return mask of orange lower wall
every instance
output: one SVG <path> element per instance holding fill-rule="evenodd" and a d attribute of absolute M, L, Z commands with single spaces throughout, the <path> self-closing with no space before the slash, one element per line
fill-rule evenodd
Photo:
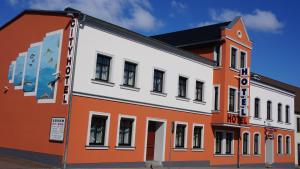
<path fill-rule="evenodd" d="M 238 143 L 238 128 L 216 127 L 211 127 L 211 116 L 205 115 L 195 114 L 149 107 L 131 104 L 85 97 L 79 96 L 73 96 L 73 101 L 70 136 L 68 159 L 68 163 L 90 163 L 123 162 L 144 162 L 145 134 L 147 117 L 150 118 L 165 119 L 167 122 L 167 126 L 165 148 L 165 161 L 210 161 L 211 165 L 237 165 Z M 108 150 L 89 150 L 85 148 L 87 137 L 89 112 L 91 111 L 110 113 L 110 127 L 108 144 L 109 148 Z M 265 164 L 265 139 L 264 128 L 259 126 L 251 126 L 248 128 L 242 128 L 241 133 L 247 130 L 250 134 L 250 155 L 240 155 L 240 164 Z M 136 116 L 136 123 L 135 150 L 119 150 L 115 149 L 117 138 L 118 117 L 120 114 L 125 115 L 131 115 Z M 234 155 L 230 156 L 218 156 L 214 155 L 214 130 L 225 130 L 234 131 Z M 185 151 L 175 151 L 172 149 L 170 154 L 170 137 L 173 146 L 173 140 L 174 136 L 171 132 L 171 121 L 180 121 L 188 123 L 187 150 Z M 192 144 L 192 129 L 193 123 L 199 123 L 204 125 L 204 151 L 200 152 L 194 152 L 191 150 Z M 294 159 L 294 150 L 293 131 L 278 130 L 275 134 L 276 135 L 280 133 L 284 136 L 289 135 L 291 136 L 292 146 L 290 155 L 277 155 L 277 144 L 275 138 L 274 145 L 274 163 L 293 163 Z M 253 134 L 259 132 L 261 136 L 261 155 L 253 155 Z M 242 141 L 240 141 L 240 154 L 242 154 Z"/>

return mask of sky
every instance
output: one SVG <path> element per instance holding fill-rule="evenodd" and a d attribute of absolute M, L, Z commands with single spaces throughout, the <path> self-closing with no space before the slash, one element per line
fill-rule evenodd
<path fill-rule="evenodd" d="M 251 67 L 251 71 L 267 76 L 274 79 L 300 87 L 300 53 L 298 49 L 300 48 L 300 15 L 299 11 L 300 1 L 296 0 L 251 0 L 246 1 L 242 0 L 0 0 L 0 24 L 1 26 L 25 9 L 33 9 L 62 10 L 66 7 L 72 7 L 93 16 L 129 29 L 147 36 L 197 27 L 220 22 L 232 20 L 235 16 L 242 16 L 244 20 L 248 33 L 253 44 Z"/>

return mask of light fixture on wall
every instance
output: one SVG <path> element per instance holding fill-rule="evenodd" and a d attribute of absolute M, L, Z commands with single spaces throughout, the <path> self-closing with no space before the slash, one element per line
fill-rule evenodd
<path fill-rule="evenodd" d="M 3 93 L 6 94 L 8 92 L 9 88 L 8 86 L 4 86 L 4 88 Z"/>

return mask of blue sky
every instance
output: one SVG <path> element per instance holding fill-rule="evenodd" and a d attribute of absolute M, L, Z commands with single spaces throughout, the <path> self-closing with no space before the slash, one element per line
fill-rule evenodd
<path fill-rule="evenodd" d="M 267 0 L 253 0 L 249 1 L 235 0 L 144 0 L 1 0 L 0 13 L 0 25 L 2 25 L 11 19 L 23 10 L 28 8 L 39 9 L 61 10 L 68 6 L 78 9 L 86 13 L 146 35 L 151 35 L 196 27 L 218 22 L 227 21 L 238 15 L 243 15 L 250 38 L 253 42 L 252 62 L 251 71 L 300 87 L 300 53 L 298 50 L 300 47 L 300 21 L 300 14 L 298 10 L 300 2 L 296 0 L 290 0 L 286 1 L 282 0 L 275 1 Z"/>

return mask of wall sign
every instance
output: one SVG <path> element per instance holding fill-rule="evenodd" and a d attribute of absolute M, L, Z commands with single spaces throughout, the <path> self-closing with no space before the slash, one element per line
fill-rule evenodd
<path fill-rule="evenodd" d="M 247 124 L 247 120 L 246 117 L 241 117 L 240 115 L 240 117 L 236 114 L 227 114 L 227 121 L 228 123 L 241 124 Z"/>
<path fill-rule="evenodd" d="M 248 100 L 249 92 L 249 78 L 250 72 L 249 68 L 241 68 L 240 71 L 240 103 L 240 110 L 239 112 L 241 117 L 245 117 L 248 116 Z"/>
<path fill-rule="evenodd" d="M 75 52 L 76 45 L 76 41 L 77 29 L 78 21 L 76 18 L 72 18 L 72 20 L 70 26 L 69 40 L 68 47 L 68 51 L 67 62 L 65 70 L 65 78 L 64 87 L 63 100 L 63 104 L 68 104 L 69 102 L 69 98 L 71 86 L 72 73 L 73 67 L 73 60 Z"/>
<path fill-rule="evenodd" d="M 63 141 L 64 137 L 65 120 L 65 118 L 52 118 L 51 123 L 50 136 L 50 140 L 53 141 Z"/>

